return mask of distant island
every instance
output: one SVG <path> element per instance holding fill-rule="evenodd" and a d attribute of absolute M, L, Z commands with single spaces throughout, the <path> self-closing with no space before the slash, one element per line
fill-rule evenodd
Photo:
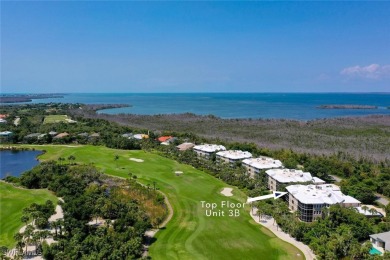
<path fill-rule="evenodd" d="M 336 104 L 330 104 L 328 105 L 324 105 L 318 106 L 315 108 L 324 109 L 375 109 L 379 108 L 377 106 L 363 105 L 358 105 L 348 104 L 344 105 Z"/>
<path fill-rule="evenodd" d="M 64 94 L 7 94 L 5 95 L 1 95 L 0 98 L 0 103 L 15 103 L 26 102 L 30 102 L 34 99 L 38 99 L 57 98 L 63 98 L 64 96 Z"/>

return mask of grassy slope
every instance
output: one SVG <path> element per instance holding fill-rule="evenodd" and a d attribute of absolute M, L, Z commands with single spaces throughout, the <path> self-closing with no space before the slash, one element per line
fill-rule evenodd
<path fill-rule="evenodd" d="M 0 245 L 4 245 L 10 248 L 14 245 L 13 235 L 24 225 L 20 220 L 22 213 L 23 208 L 27 207 L 34 202 L 37 203 L 43 203 L 48 200 L 52 200 L 56 204 L 57 199 L 52 193 L 46 190 L 32 190 L 17 188 L 10 184 L 4 182 L 0 182 L 0 193 L 1 197 L 0 204 Z"/>
<path fill-rule="evenodd" d="M 153 182 L 157 182 L 157 187 L 167 195 L 174 210 L 174 215 L 172 219 L 164 229 L 157 233 L 157 240 L 150 248 L 150 255 L 155 259 L 202 259 L 206 258 L 219 259 L 258 259 L 266 256 L 267 259 L 303 259 L 303 253 L 293 246 L 280 240 L 267 230 L 263 229 L 252 220 L 248 213 L 249 209 L 240 210 L 240 217 L 206 217 L 199 201 L 220 203 L 223 199 L 232 202 L 245 202 L 245 195 L 234 187 L 234 196 L 229 198 L 221 195 L 220 191 L 227 185 L 207 174 L 187 165 L 180 164 L 174 161 L 143 151 L 133 151 L 115 150 L 102 147 L 85 146 L 79 147 L 53 146 L 43 146 L 36 149 L 44 149 L 49 151 L 40 157 L 41 160 L 55 160 L 59 157 L 67 157 L 73 154 L 76 158 L 76 162 L 92 163 L 108 174 L 127 178 L 129 172 L 137 175 L 140 182 L 153 186 Z M 145 161 L 140 163 L 129 160 L 129 158 L 139 158 Z M 183 176 L 175 176 L 174 171 L 184 171 Z M 114 160 L 115 154 L 119 155 L 119 160 Z"/>

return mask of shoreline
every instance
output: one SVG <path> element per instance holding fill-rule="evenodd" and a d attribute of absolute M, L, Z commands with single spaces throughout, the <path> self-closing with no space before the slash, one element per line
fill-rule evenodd
<path fill-rule="evenodd" d="M 221 92 L 169 93 L 144 93 L 69 93 L 62 99 L 32 100 L 34 102 L 25 104 L 47 103 L 80 104 L 109 104 L 116 105 L 123 104 L 129 108 L 109 107 L 117 109 L 108 110 L 103 108 L 99 109 L 98 113 L 112 114 L 159 115 L 181 114 L 187 112 L 205 116 L 210 115 L 226 119 L 281 119 L 305 121 L 327 118 L 333 118 L 349 116 L 362 116 L 372 114 L 390 114 L 389 107 L 388 93 L 377 92 L 361 93 L 331 93 L 312 93 L 308 92 L 300 93 L 279 93 L 243 92 L 225 93 Z M 336 106 L 344 106 L 337 108 L 317 109 L 321 106 Z M 376 107 L 371 109 L 364 108 L 365 104 Z"/>

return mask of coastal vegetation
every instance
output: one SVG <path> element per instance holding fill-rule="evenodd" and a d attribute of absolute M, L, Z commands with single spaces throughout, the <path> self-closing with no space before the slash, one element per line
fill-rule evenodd
<path fill-rule="evenodd" d="M 390 159 L 390 154 L 387 149 L 390 145 L 390 116 L 376 115 L 361 117 L 353 117 L 322 119 L 306 121 L 301 121 L 281 119 L 222 119 L 212 115 L 203 116 L 187 113 L 183 114 L 145 115 L 124 114 L 110 115 L 101 113 L 97 114 L 94 110 L 85 106 L 83 110 L 77 109 L 72 110 L 72 115 L 94 119 L 102 119 L 135 128 L 146 129 L 156 132 L 178 135 L 182 133 L 189 133 L 218 142 L 226 142 L 253 143 L 260 147 L 266 147 L 270 149 L 291 149 L 296 152 L 320 155 L 329 155 L 341 152 L 352 156 L 356 159 L 365 158 L 375 161 Z"/>
<path fill-rule="evenodd" d="M 0 96 L 0 103 L 15 103 L 26 102 L 30 102 L 34 99 L 39 99 L 58 98 L 63 98 L 63 94 L 3 94 L 1 95 Z"/>
<path fill-rule="evenodd" d="M 109 177 L 98 172 L 93 166 L 83 165 L 77 165 L 73 163 L 64 164 L 61 159 L 57 162 L 51 161 L 43 163 L 20 176 L 19 184 L 30 189 L 47 188 L 65 200 L 61 203 L 65 218 L 60 222 L 50 223 L 55 230 L 53 237 L 56 242 L 50 245 L 44 243 L 39 246 L 45 259 L 84 259 L 85 257 L 97 259 L 107 258 L 114 259 L 130 259 L 139 258 L 143 255 L 144 234 L 149 228 L 158 226 L 166 216 L 167 210 L 163 196 L 155 190 L 138 184 L 133 178 L 121 179 Z M 13 236 L 17 239 L 21 238 L 17 244 L 17 250 L 22 251 L 21 243 L 30 244 L 29 240 L 24 240 L 24 234 Z M 47 222 L 40 224 L 39 218 L 34 220 L 34 224 L 39 228 L 45 228 L 48 224 Z M 103 225 L 96 224 L 98 219 L 103 219 Z M 31 206 L 22 212 L 30 212 Z M 42 208 L 42 212 L 50 212 Z M 35 204 L 34 209 L 40 206 Z"/>

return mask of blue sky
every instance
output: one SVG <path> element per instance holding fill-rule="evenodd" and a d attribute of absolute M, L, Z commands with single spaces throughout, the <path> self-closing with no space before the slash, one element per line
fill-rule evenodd
<path fill-rule="evenodd" d="M 1 1 L 1 92 L 8 92 L 375 92 L 390 91 L 390 2 L 176 2 L 88 2 L 69 2 Z"/>

